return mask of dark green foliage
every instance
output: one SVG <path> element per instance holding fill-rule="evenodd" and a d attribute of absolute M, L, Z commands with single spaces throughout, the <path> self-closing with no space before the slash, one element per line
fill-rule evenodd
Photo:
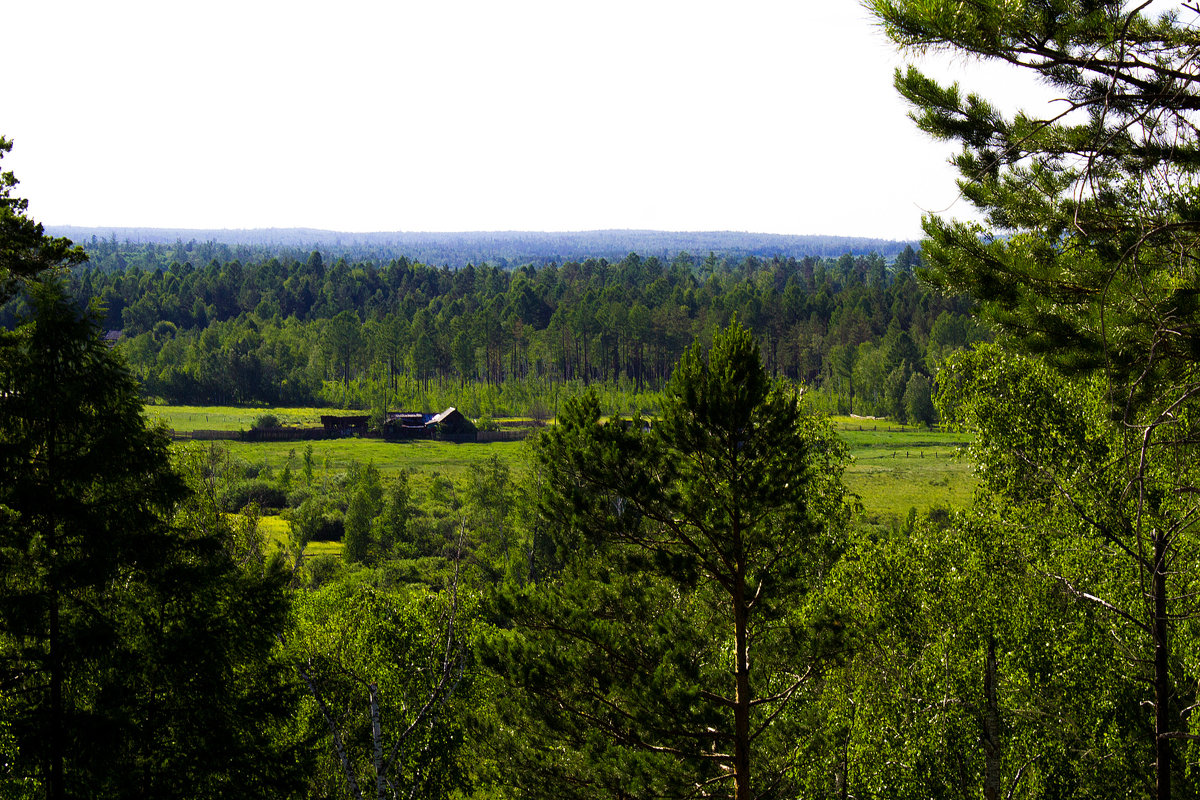
<path fill-rule="evenodd" d="M 273 651 L 287 609 L 284 572 L 251 559 L 242 570 L 234 558 L 250 557 L 202 495 L 192 495 L 168 461 L 166 436 L 145 426 L 134 382 L 99 337 L 93 321 L 79 315 L 55 284 L 33 286 L 34 318 L 17 332 L 0 334 L 0 612 L 0 680 L 19 757 L 15 776 L 37 776 L 49 797 L 258 797 L 289 792 L 300 762 L 275 735 L 292 704 Z"/>
<path fill-rule="evenodd" d="M 913 104 L 918 125 L 935 136 L 963 143 L 957 159 L 964 195 L 986 215 L 995 237 L 976 225 L 927 218 L 924 259 L 934 280 L 953 291 L 967 291 L 982 304 L 984 313 L 1027 351 L 1048 355 L 1064 370 L 1103 370 L 1124 388 L 1113 399 L 1120 404 L 1164 390 L 1195 360 L 1195 294 L 1191 288 L 1198 219 L 1192 183 L 1200 160 L 1200 141 L 1187 119 L 1199 103 L 1192 68 L 1196 45 L 1192 28 L 1178 17 L 1195 13 L 1184 9 L 1155 19 L 1115 1 L 1056 0 L 1041 4 L 876 2 L 871 4 L 896 42 L 916 49 L 943 48 L 1021 67 L 1050 85 L 1080 112 L 1046 121 L 1022 111 L 1008 118 L 979 95 L 966 95 L 956 86 L 942 86 L 913 69 L 897 74 L 897 88 Z"/>
<path fill-rule="evenodd" d="M 906 385 L 903 398 L 906 419 L 908 423 L 930 426 L 937 420 L 937 416 L 932 399 L 932 385 L 928 378 L 920 373 L 916 373 L 911 377 Z"/>
<path fill-rule="evenodd" d="M 280 427 L 280 423 L 278 417 L 273 414 L 263 414 L 256 417 L 252 425 L 252 429 L 257 430 L 271 429 Z"/>
<path fill-rule="evenodd" d="M 924 372 L 933 322 L 944 314 L 962 315 L 966 300 L 940 296 L 875 254 L 834 259 L 695 259 L 683 253 L 670 261 L 630 255 L 615 263 L 597 259 L 507 270 L 475 265 L 452 271 L 407 261 L 318 264 L 304 258 L 207 262 L 188 256 L 157 270 L 135 266 L 116 271 L 98 268 L 72 273 L 72 293 L 82 301 L 99 296 L 108 306 L 107 328 L 124 328 L 123 348 L 148 395 L 185 403 L 337 404 L 370 409 L 375 427 L 383 427 L 385 409 L 440 411 L 452 404 L 472 418 L 511 415 L 549 416 L 561 402 L 555 391 L 565 383 L 573 393 L 597 381 L 632 395 L 623 410 L 656 409 L 657 398 L 643 395 L 662 390 L 674 365 L 694 339 L 705 340 L 737 314 L 756 336 L 768 372 L 837 393 L 834 403 L 850 407 L 854 388 L 833 378 L 837 370 L 847 375 L 863 342 L 880 343 L 888 330 L 888 375 L 902 360 Z M 864 398 L 881 392 L 880 386 L 857 386 Z M 874 406 L 843 409 L 870 414 L 887 412 Z M 840 368 L 829 357 L 832 347 L 842 347 Z M 950 347 L 945 336 L 938 343 L 938 356 Z M 0 306 L 0 324 L 12 312 Z M 955 348 L 970 340 L 959 334 Z"/>
<path fill-rule="evenodd" d="M 325 499 L 311 495 L 297 507 L 285 515 L 291 525 L 292 539 L 299 547 L 311 541 L 341 541 L 345 532 L 344 514 L 330 505 Z"/>
<path fill-rule="evenodd" d="M 289 498 L 285 490 L 280 486 L 268 481 L 259 479 L 252 479 L 239 482 L 227 487 L 221 494 L 221 507 L 228 512 L 239 512 L 252 502 L 263 509 L 282 509 L 290 506 Z"/>

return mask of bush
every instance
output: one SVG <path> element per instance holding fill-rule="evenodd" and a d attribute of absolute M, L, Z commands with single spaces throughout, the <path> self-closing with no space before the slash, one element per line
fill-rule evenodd
<path fill-rule="evenodd" d="M 316 527 L 310 541 L 341 541 L 344 537 L 344 515 L 338 511 L 334 511 L 322 515 L 317 521 Z"/>
<path fill-rule="evenodd" d="M 251 426 L 252 430 L 260 430 L 273 429 L 281 427 L 280 419 L 273 414 L 268 413 L 257 416 Z"/>

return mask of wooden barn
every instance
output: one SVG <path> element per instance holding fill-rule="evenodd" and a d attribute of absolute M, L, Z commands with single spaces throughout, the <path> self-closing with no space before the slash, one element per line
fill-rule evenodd
<path fill-rule="evenodd" d="M 390 412 L 383 432 L 386 438 L 394 440 L 432 438 L 454 441 L 475 441 L 476 429 L 473 423 L 456 409 L 452 407 L 438 414 L 411 412 Z"/>
<path fill-rule="evenodd" d="M 444 411 L 430 418 L 426 425 L 435 427 L 440 434 L 457 435 L 475 434 L 476 428 L 473 423 L 454 407 L 450 407 Z"/>

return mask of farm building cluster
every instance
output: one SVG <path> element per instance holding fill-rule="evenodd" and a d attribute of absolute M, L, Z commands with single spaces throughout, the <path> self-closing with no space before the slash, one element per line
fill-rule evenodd
<path fill-rule="evenodd" d="M 452 407 L 437 414 L 418 412 L 388 412 L 381 431 L 383 438 L 396 440 L 441 438 L 453 440 L 457 437 L 469 437 L 473 440 L 476 433 L 476 426 L 458 410 Z M 329 437 L 348 436 L 368 436 L 368 415 L 353 415 L 347 416 L 321 415 L 321 424 Z"/>
<path fill-rule="evenodd" d="M 290 426 L 262 427 L 257 425 L 251 429 L 238 431 L 218 430 L 169 431 L 175 440 L 236 440 L 250 442 L 315 440 L 354 437 L 382 438 L 389 441 L 434 440 L 457 443 L 482 443 L 523 439 L 534 429 L 545 424 L 540 421 L 500 423 L 501 430 L 479 430 L 472 421 L 452 406 L 439 413 L 411 412 L 389 412 L 378 430 L 373 431 L 368 414 L 346 415 L 321 415 L 321 426 Z"/>

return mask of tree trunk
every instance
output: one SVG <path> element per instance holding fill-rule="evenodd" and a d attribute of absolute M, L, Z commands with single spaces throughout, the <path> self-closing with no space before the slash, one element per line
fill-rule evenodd
<path fill-rule="evenodd" d="M 49 796 L 50 800 L 61 800 L 65 797 L 64 778 L 65 740 L 63 729 L 64 725 L 63 688 L 64 678 L 61 655 L 59 598 L 57 590 L 51 590 L 49 615 L 50 707 L 50 739 Z"/>
<path fill-rule="evenodd" d="M 1156 800 L 1171 800 L 1171 788 L 1172 744 L 1167 735 L 1171 729 L 1170 715 L 1171 687 L 1169 668 L 1167 589 L 1167 568 L 1166 559 L 1168 547 L 1166 534 L 1159 530 L 1152 532 L 1154 552 L 1154 573 L 1152 578 L 1154 611 L 1154 618 L 1152 630 L 1154 657 L 1155 727 L 1155 754 Z"/>
<path fill-rule="evenodd" d="M 989 635 L 987 643 L 987 650 L 984 679 L 985 701 L 982 742 L 985 761 L 985 771 L 983 791 L 985 800 L 999 800 L 1001 793 L 1001 772 L 1000 725 L 996 686 L 996 677 L 997 667 L 995 638 Z"/>
<path fill-rule="evenodd" d="M 750 710 L 751 694 L 749 680 L 748 641 L 748 614 L 744 571 L 740 565 L 735 580 L 733 603 L 735 630 L 735 678 L 736 692 L 734 706 L 735 738 L 735 758 L 734 771 L 736 800 L 750 800 Z"/>

